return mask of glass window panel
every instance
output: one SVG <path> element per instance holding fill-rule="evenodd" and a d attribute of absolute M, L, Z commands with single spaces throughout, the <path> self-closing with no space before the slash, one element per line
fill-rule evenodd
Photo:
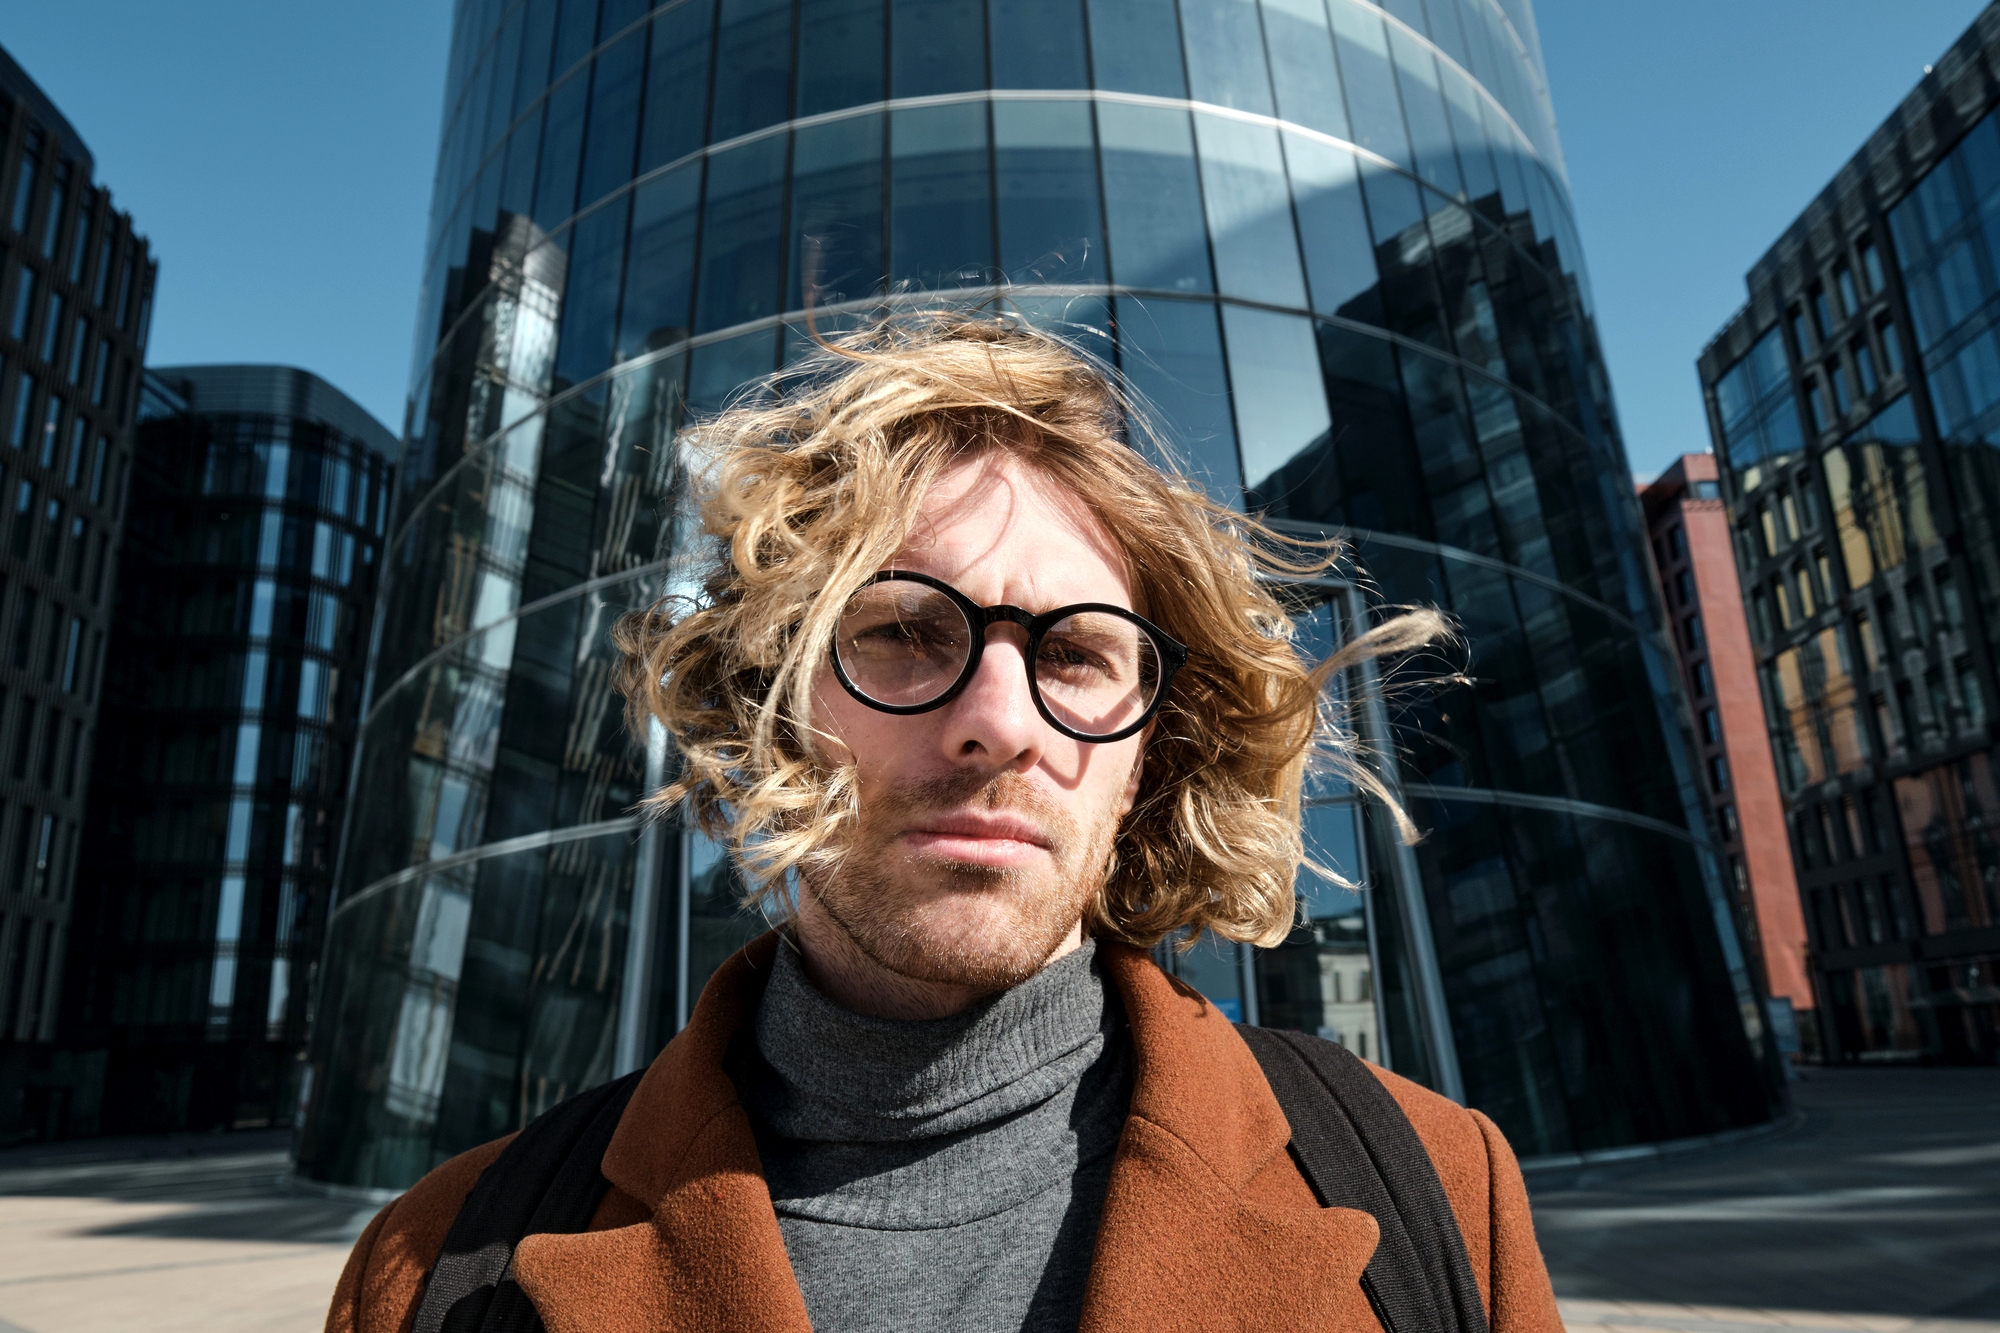
<path fill-rule="evenodd" d="M 552 231 L 572 214 L 574 207 L 582 138 L 590 84 L 588 69 L 565 81 L 551 93 L 547 105 L 538 178 L 536 182 L 532 215 L 534 222 L 545 231 Z"/>
<path fill-rule="evenodd" d="M 790 103 L 793 7 L 785 0 L 720 0 L 719 23 L 710 141 L 718 143 L 786 119 Z"/>
<path fill-rule="evenodd" d="M 695 348 L 691 355 L 688 386 L 688 408 L 691 414 L 716 412 L 739 387 L 770 374 L 775 369 L 779 329 L 774 326 L 720 342 Z"/>
<path fill-rule="evenodd" d="M 1240 506 L 1242 486 L 1216 310 L 1210 303 L 1159 299 L 1147 301 L 1125 295 L 1117 301 L 1120 370 L 1153 428 L 1160 432 L 1180 471 L 1203 484 L 1212 496 L 1224 503 Z"/>
<path fill-rule="evenodd" d="M 599 41 L 609 40 L 624 31 L 648 12 L 652 7 L 651 0 L 601 0 L 601 10 L 599 18 Z"/>
<path fill-rule="evenodd" d="M 609 367 L 613 347 L 630 198 L 622 197 L 584 217 L 576 226 L 567 273 L 557 358 L 556 387 L 580 383 Z"/>
<path fill-rule="evenodd" d="M 1196 989 L 1231 1023 L 1245 1020 L 1242 991 L 1242 946 L 1209 932 L 1184 953 L 1173 955 L 1173 970 L 1178 977 Z"/>
<path fill-rule="evenodd" d="M 1227 344 L 1233 403 L 1246 482 L 1252 490 L 1306 450 L 1324 448 L 1331 422 L 1310 319 L 1225 304 L 1222 313 Z"/>
<path fill-rule="evenodd" d="M 893 280 L 928 289 L 986 283 L 993 263 L 986 106 L 976 103 L 894 111 L 891 117 L 891 259 Z"/>
<path fill-rule="evenodd" d="M 992 87 L 999 88 L 1079 89 L 1090 87 L 1085 61 L 1084 21 L 1081 0 L 988 0 L 992 61 Z"/>
<path fill-rule="evenodd" d="M 1403 30 L 1390 27 L 1390 42 L 1402 95 L 1404 110 L 1420 176 L 1449 196 L 1461 195 L 1464 187 L 1457 164 L 1438 80 L 1436 61 L 1429 49 Z"/>
<path fill-rule="evenodd" d="M 1198 113 L 1194 120 L 1202 165 L 1202 177 L 1219 289 L 1225 294 L 1281 305 L 1304 307 L 1306 296 L 1277 130 L 1269 127 Z"/>
<path fill-rule="evenodd" d="M 1010 282 L 1077 284 L 1105 281 L 1103 228 L 1089 103 L 1080 101 L 995 102 L 992 109 L 994 141 L 997 160 L 1000 268 Z"/>
<path fill-rule="evenodd" d="M 818 0 L 801 8 L 799 49 L 804 56 L 798 66 L 798 103 L 796 115 L 805 116 L 881 100 L 884 96 L 885 0 Z"/>
<path fill-rule="evenodd" d="M 1208 245 L 1189 114 L 1177 109 L 1106 103 L 1097 108 L 1114 277 L 1123 286 L 1196 292 L 1212 291 Z"/>
<path fill-rule="evenodd" d="M 1460 72 L 1445 67 L 1440 63 L 1439 73 L 1442 79 L 1447 111 L 1468 199 L 1476 202 L 1494 195 L 1500 190 L 1499 178 L 1487 140 L 1487 130 L 1481 115 L 1481 102 L 1477 90 Z"/>
<path fill-rule="evenodd" d="M 882 186 L 883 120 L 879 113 L 801 128 L 795 132 L 791 274 L 786 305 L 792 310 L 870 296 L 881 289 L 884 268 L 882 249 Z"/>
<path fill-rule="evenodd" d="M 687 336 L 695 254 L 695 241 L 702 162 L 696 160 L 639 187 L 634 194 L 630 258 L 617 353 L 622 360 L 670 345 Z"/>
<path fill-rule="evenodd" d="M 531 215 L 537 160 L 541 141 L 545 107 L 538 106 L 527 119 L 513 129 L 505 148 L 501 188 L 498 201 L 499 210 L 520 215 Z M 445 271 L 444 264 L 435 264 L 435 271 L 441 274 Z"/>
<path fill-rule="evenodd" d="M 1350 138 L 1324 0 L 1263 0 L 1263 18 L 1279 115 L 1289 121 L 1343 139 Z"/>
<path fill-rule="evenodd" d="M 655 21 L 651 42 L 639 171 L 644 173 L 673 161 L 702 146 L 708 94 L 710 35 L 714 0 L 692 0 L 664 11 Z"/>
<path fill-rule="evenodd" d="M 1181 50 L 1179 23 L 1174 0 L 1089 0 L 1088 9 L 1094 81 L 1096 88 L 1178 98 L 1188 95 Z"/>
<path fill-rule="evenodd" d="M 891 0 L 891 96 L 902 98 L 974 90 L 985 86 L 986 49 L 981 7 L 956 0 Z"/>
<path fill-rule="evenodd" d="M 1376 13 L 1343 0 L 1330 0 L 1329 11 L 1337 41 L 1341 76 L 1348 95 L 1348 110 L 1354 142 L 1408 169 L 1412 163 L 1382 21 Z"/>
<path fill-rule="evenodd" d="M 597 30 L 598 0 L 563 0 L 555 37 L 554 71 L 559 74 L 588 53 L 593 45 Z"/>
<path fill-rule="evenodd" d="M 1284 149 L 1290 173 L 1312 305 L 1314 310 L 1380 323 L 1379 283 L 1355 161 L 1351 152 L 1297 135 L 1285 134 Z"/>
<path fill-rule="evenodd" d="M 1326 522 L 1342 522 L 1357 528 L 1428 535 L 1431 529 L 1424 490 L 1417 473 L 1394 348 L 1384 337 L 1324 324 L 1317 331 L 1321 367 L 1332 416 L 1340 424 L 1332 444 L 1338 468 L 1328 468 L 1315 459 L 1307 459 L 1301 475 L 1285 475 L 1269 497 L 1274 515 Z"/>
<path fill-rule="evenodd" d="M 1420 265 L 1428 266 L 1429 239 L 1424 233 L 1424 213 L 1419 187 L 1407 176 L 1364 159 L 1360 164 L 1371 229 L 1378 246 L 1412 254 Z"/>
<path fill-rule="evenodd" d="M 708 332 L 776 314 L 782 279 L 783 180 L 788 140 L 782 135 L 757 140 L 710 157 L 700 274 L 697 292 L 696 332 Z"/>
<path fill-rule="evenodd" d="M 1181 6 L 1190 97 L 1194 100 L 1269 115 L 1274 111 L 1256 0 L 1201 0 Z"/>
<path fill-rule="evenodd" d="M 587 205 L 632 180 L 645 56 L 645 32 L 635 32 L 597 57 L 579 200 Z"/>

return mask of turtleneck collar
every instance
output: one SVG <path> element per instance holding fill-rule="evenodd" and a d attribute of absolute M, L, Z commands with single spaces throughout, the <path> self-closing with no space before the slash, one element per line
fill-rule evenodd
<path fill-rule="evenodd" d="M 825 1142 L 886 1142 L 948 1135 L 997 1120 L 1046 1100 L 1071 1084 L 1102 1054 L 1117 1021 L 1115 998 L 1102 975 L 1094 943 L 1088 940 L 1029 979 L 952 1017 L 934 1020 L 893 1020 L 858 1014 L 830 1000 L 808 981 L 795 948 L 781 944 L 755 1023 L 756 1047 L 777 1078 L 779 1096 L 761 1108 L 770 1128 L 787 1137 Z"/>

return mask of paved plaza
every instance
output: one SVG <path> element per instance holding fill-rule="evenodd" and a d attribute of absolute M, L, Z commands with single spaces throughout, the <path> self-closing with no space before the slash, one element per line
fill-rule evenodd
<path fill-rule="evenodd" d="M 1775 1136 L 1623 1166 L 1536 1175 L 1531 1181 L 1539 1237 L 1571 1330 L 1633 1328 L 1719 1333 L 1778 1325 L 1893 1333 L 1914 1329 L 2000 1332 L 2000 1069 L 1809 1069 L 1794 1089 L 1803 1122 Z"/>
<path fill-rule="evenodd" d="M 1772 1333 L 1773 1327 L 1858 1333 L 2000 1333 L 2000 1070 L 1812 1070 L 1796 1089 L 1803 1122 L 1786 1132 L 1728 1148 L 1706 1149 L 1641 1163 L 1539 1174 L 1532 1179 L 1538 1226 L 1571 1333 Z M 281 1188 L 285 1135 L 254 1133 L 85 1142 L 0 1152 L 0 1333 L 77 1333 L 200 1330 L 204 1333 L 306 1333 L 317 1328 L 348 1246 L 373 1208 L 290 1195 Z"/>

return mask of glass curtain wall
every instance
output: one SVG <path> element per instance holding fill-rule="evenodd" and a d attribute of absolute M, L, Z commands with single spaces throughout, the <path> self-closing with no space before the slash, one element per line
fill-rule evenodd
<path fill-rule="evenodd" d="M 1440 603 L 1464 618 L 1474 664 L 1466 683 L 1386 711 L 1407 792 L 1432 838 L 1404 858 L 1425 910 L 1396 926 L 1395 949 L 1429 941 L 1439 984 L 1427 1039 L 1350 1018 L 1348 963 L 1269 964 L 1271 1015 L 1388 1047 L 1397 1065 L 1493 1111 L 1528 1154 L 1699 1134 L 1768 1118 L 1772 1065 L 1712 854 L 1595 328 L 1528 5 L 1474 0 L 830 0 L 465 0 L 457 13 L 396 521 L 352 827 L 333 922 L 298 1162 L 306 1178 L 393 1187 L 620 1066 L 617 1010 L 654 1025 L 622 1058 L 664 1040 L 720 954 L 760 926 L 734 912 L 726 867 L 708 847 L 665 831 L 643 844 L 629 812 L 647 782 L 648 756 L 621 731 L 604 628 L 659 594 L 685 527 L 674 439 L 682 424 L 809 347 L 808 316 L 829 328 L 907 303 L 984 302 L 1061 329 L 1144 395 L 1179 460 L 1224 499 L 1314 532 L 1348 530 L 1372 597 Z M 1336 866 L 1378 840 L 1331 797 L 1314 825 Z M 1354 949 L 1353 905 L 1329 890 L 1316 949 Z"/>
<path fill-rule="evenodd" d="M 65 1041 L 95 1065 L 94 1084 L 75 1099 L 71 1114 L 106 1134 L 282 1124 L 307 1026 L 307 998 L 329 897 L 387 515 L 395 436 L 327 383 L 283 366 L 193 366 L 145 371 L 129 526 L 122 555 L 89 807 L 96 836 L 81 853 L 65 1007 Z"/>

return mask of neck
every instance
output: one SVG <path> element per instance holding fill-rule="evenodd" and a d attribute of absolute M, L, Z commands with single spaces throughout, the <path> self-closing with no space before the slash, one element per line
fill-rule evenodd
<path fill-rule="evenodd" d="M 798 947 L 806 977 L 821 994 L 853 1012 L 876 1017 L 903 1020 L 925 1020 L 952 1017 L 995 992 L 990 988 L 910 976 L 887 968 L 869 956 L 850 934 L 822 908 L 810 890 L 801 894 L 792 936 Z M 1083 940 L 1080 920 L 1051 954 L 1044 965 L 1079 949 Z"/>

